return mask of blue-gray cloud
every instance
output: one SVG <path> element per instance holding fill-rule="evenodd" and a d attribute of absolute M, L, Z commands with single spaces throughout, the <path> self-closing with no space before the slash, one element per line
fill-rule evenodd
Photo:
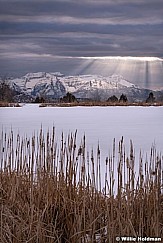
<path fill-rule="evenodd" d="M 27 65 L 28 61 L 36 63 L 39 63 L 42 57 L 49 59 L 49 63 L 54 61 L 55 57 L 59 57 L 72 56 L 76 57 L 81 56 L 107 56 L 111 55 L 150 56 L 154 56 L 163 57 L 163 4 L 162 0 L 141 0 L 137 1 L 123 0 L 85 0 L 81 1 L 69 0 L 27 0 L 0 0 L 1 7 L 0 12 L 0 64 L 4 67 L 4 63 L 18 62 L 18 59 L 23 59 Z"/>

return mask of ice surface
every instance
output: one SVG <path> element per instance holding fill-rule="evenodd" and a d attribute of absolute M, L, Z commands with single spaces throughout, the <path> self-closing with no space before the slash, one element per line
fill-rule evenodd
<path fill-rule="evenodd" d="M 163 151 L 163 107 L 53 107 L 41 108 L 37 105 L 33 104 L 30 105 L 25 105 L 20 108 L 0 108 L 0 130 L 4 130 L 8 131 L 12 128 L 15 133 L 20 132 L 21 134 L 29 136 L 35 132 L 38 132 L 42 124 L 44 130 L 51 129 L 53 125 L 55 126 L 57 138 L 60 139 L 61 132 L 64 132 L 66 136 L 69 132 L 75 132 L 76 128 L 78 131 L 78 138 L 80 141 L 84 134 L 86 134 L 87 145 L 89 149 L 96 148 L 99 141 L 103 157 L 107 156 L 112 147 L 112 144 L 114 137 L 118 143 L 123 135 L 127 147 L 131 139 L 133 142 L 136 151 L 142 150 L 144 153 L 149 152 L 153 143 L 159 151 Z"/>

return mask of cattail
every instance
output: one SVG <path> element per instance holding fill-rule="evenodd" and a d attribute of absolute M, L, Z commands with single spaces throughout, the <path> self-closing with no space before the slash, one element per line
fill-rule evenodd
<path fill-rule="evenodd" d="M 62 132 L 60 145 L 56 143 L 55 130 L 53 126 L 52 132 L 48 131 L 45 134 L 42 127 L 38 135 L 34 134 L 29 138 L 20 136 L 19 133 L 16 137 L 13 132 L 9 134 L 2 132 L 0 143 L 0 235 L 1 243 L 10 242 L 51 242 L 70 242 L 74 243 L 79 242 L 115 242 L 115 237 L 125 235 L 134 237 L 141 236 L 163 237 L 163 177 L 162 158 L 161 154 L 157 153 L 155 147 L 152 148 L 149 156 L 144 159 L 141 153 L 139 159 L 136 158 L 134 148 L 132 141 L 130 143 L 130 149 L 128 155 L 123 136 L 119 144 L 118 152 L 116 149 L 116 140 L 113 141 L 113 146 L 109 155 L 105 161 L 101 161 L 101 157 L 100 144 L 98 144 L 96 156 L 94 154 L 94 150 L 87 151 L 86 137 L 85 134 L 79 146 L 77 139 L 77 131 L 73 134 L 69 134 L 66 138 Z M 102 166 L 105 166 L 103 175 L 102 173 Z"/>

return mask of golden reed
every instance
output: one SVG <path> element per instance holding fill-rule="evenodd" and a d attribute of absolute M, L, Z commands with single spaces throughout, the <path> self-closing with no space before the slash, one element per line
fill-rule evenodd
<path fill-rule="evenodd" d="M 77 132 L 70 134 L 66 139 L 62 133 L 60 142 L 56 144 L 55 130 L 53 127 L 52 132 L 43 133 L 42 128 L 36 136 L 35 134 L 30 138 L 22 137 L 18 134 L 15 136 L 12 131 L 8 135 L 2 131 L 0 145 L 0 242 L 5 243 L 15 243 L 19 242 L 34 243 L 36 242 L 41 243 L 72 243 L 101 242 L 116 243 L 116 236 L 141 237 L 163 237 L 163 177 L 162 158 L 160 154 L 156 152 L 155 148 L 152 148 L 149 158 L 144 160 L 140 153 L 140 161 L 135 161 L 134 149 L 131 141 L 129 155 L 125 152 L 125 148 L 123 138 L 119 143 L 118 150 L 114 139 L 111 155 L 104 161 L 100 160 L 100 150 L 99 145 L 95 154 L 93 151 L 89 154 L 86 148 L 86 140 L 84 135 L 82 142 L 78 146 L 77 136 Z M 136 167 L 139 168 L 136 172 Z"/>

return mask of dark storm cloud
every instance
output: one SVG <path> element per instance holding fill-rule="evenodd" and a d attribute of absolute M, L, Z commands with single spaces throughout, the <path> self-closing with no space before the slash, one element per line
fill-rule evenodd
<path fill-rule="evenodd" d="M 157 11 L 157 16 L 161 15 L 162 5 L 162 0 L 158 0 L 152 1 L 148 0 L 148 3 L 146 0 L 142 1 L 122 1 L 124 0 L 118 1 L 108 1 L 110 0 L 102 1 L 60 1 L 62 0 L 56 1 L 22 1 L 24 0 L 18 1 L 9 1 L 3 0 L 5 1 L 0 1 L 1 3 L 0 13 L 8 15 L 8 14 L 18 16 L 29 16 L 43 14 L 48 14 L 64 15 L 80 17 L 95 17 L 93 16 L 100 17 L 106 17 L 118 15 L 122 15 L 127 14 L 127 16 L 132 16 L 149 15 L 155 11 Z"/>
<path fill-rule="evenodd" d="M 42 2 L 34 1 L 32 3 L 26 2 L 20 1 L 22 2 L 4 2 L 1 7 L 0 12 L 0 17 L 1 21 L 8 22 L 15 22 L 19 23 L 24 22 L 27 24 L 32 21 L 42 23 L 46 22 L 50 23 L 54 23 L 56 22 L 68 24 L 70 23 L 75 24 L 75 23 L 82 24 L 93 23 L 106 24 L 106 23 L 115 25 L 118 24 L 133 24 L 131 25 L 152 24 L 150 25 L 156 24 L 163 23 L 162 16 L 162 6 L 159 2 L 154 4 L 149 2 L 145 4 L 131 3 L 130 4 L 124 3 L 119 3 L 118 5 L 112 4 L 108 2 L 101 2 L 101 4 L 91 1 L 86 4 L 78 2 L 59 2 L 55 1 L 51 2 L 47 1 Z"/>
<path fill-rule="evenodd" d="M 39 51 L 45 53 L 50 54 L 74 56 L 79 56 L 90 55 L 97 56 L 101 53 L 106 55 L 125 55 L 125 53 L 132 55 L 129 51 L 133 51 L 133 55 L 140 55 L 140 51 L 144 50 L 141 55 L 148 54 L 148 50 L 151 56 L 151 50 L 155 47 L 163 44 L 162 41 L 162 25 L 157 25 L 157 28 L 153 28 L 149 25 L 142 25 L 137 30 L 137 26 L 125 25 L 120 25 L 112 26 L 114 25 L 88 24 L 85 27 L 81 24 L 49 24 L 29 23 L 27 29 L 26 23 L 17 24 L 16 23 L 4 24 L 0 25 L 6 44 L 8 41 L 8 50 L 12 42 L 18 43 L 18 48 L 23 47 L 24 49 L 23 43 L 27 42 L 37 43 L 38 48 L 40 45 Z M 7 38 L 7 35 L 18 35 L 19 38 L 15 37 L 13 42 L 13 38 Z M 160 52 L 159 47 L 157 57 Z M 33 50 L 35 53 L 38 50 Z M 155 55 L 154 51 L 152 54 Z"/>
<path fill-rule="evenodd" d="M 23 58 L 30 61 L 34 60 L 34 63 L 39 62 L 40 58 L 45 57 L 51 60 L 59 56 L 107 56 L 111 55 L 152 56 L 163 57 L 163 4 L 162 0 L 140 0 L 136 1 L 124 0 L 84 0 L 80 1 L 72 0 L 19 0 L 0 0 L 0 59 L 0 64 L 5 63 L 10 59 L 14 59 Z"/>

